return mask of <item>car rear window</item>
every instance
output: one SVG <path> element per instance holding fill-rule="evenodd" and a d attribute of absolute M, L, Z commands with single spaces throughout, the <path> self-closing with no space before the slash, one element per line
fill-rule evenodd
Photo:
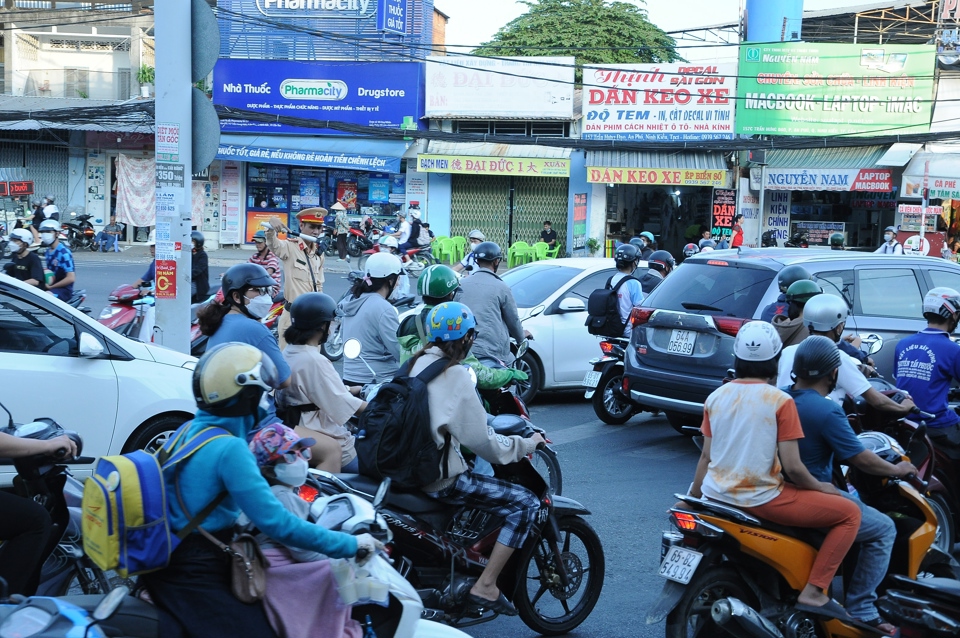
<path fill-rule="evenodd" d="M 532 308 L 542 303 L 549 296 L 567 283 L 582 271 L 576 268 L 561 266 L 542 266 L 538 265 L 512 269 L 502 276 L 503 281 L 510 286 L 516 303 L 519 308 Z"/>
<path fill-rule="evenodd" d="M 740 266 L 733 262 L 719 262 L 726 265 L 717 265 L 700 262 L 687 262 L 674 272 L 649 295 L 642 305 L 653 308 L 714 315 L 752 318 L 760 302 L 775 276 L 775 271 L 765 268 Z"/>

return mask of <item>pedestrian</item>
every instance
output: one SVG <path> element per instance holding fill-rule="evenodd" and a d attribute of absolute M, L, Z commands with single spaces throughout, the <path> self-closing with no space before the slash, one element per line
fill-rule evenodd
<path fill-rule="evenodd" d="M 256 252 L 247 262 L 263 266 L 276 282 L 275 286 L 271 287 L 271 296 L 276 297 L 280 290 L 282 275 L 279 258 L 271 251 L 267 245 L 264 231 L 260 230 L 253 235 Z"/>
<path fill-rule="evenodd" d="M 545 220 L 543 223 L 543 229 L 540 234 L 540 241 L 548 244 L 550 250 L 555 249 L 557 242 L 557 233 L 552 228 L 552 224 L 550 220 Z"/>
<path fill-rule="evenodd" d="M 347 240 L 349 236 L 350 226 L 348 215 L 345 207 L 339 200 L 331 206 L 331 210 L 336 211 L 334 222 L 336 233 L 336 239 L 338 254 L 338 262 L 348 261 L 347 250 Z"/>
<path fill-rule="evenodd" d="M 731 247 L 736 248 L 742 246 L 743 240 L 743 232 L 742 223 L 744 216 L 741 212 L 735 215 L 733 222 Z"/>
<path fill-rule="evenodd" d="M 200 231 L 193 231 L 191 234 L 192 252 L 191 271 L 191 303 L 194 304 L 206 301 L 209 295 L 209 281 L 208 258 L 204 248 L 205 237 Z"/>
<path fill-rule="evenodd" d="M 46 260 L 46 269 L 53 273 L 52 281 L 47 286 L 47 291 L 62 301 L 68 302 L 73 294 L 74 283 L 76 279 L 74 262 L 72 254 L 68 247 L 59 241 L 60 223 L 52 219 L 48 219 L 40 224 L 41 243 L 47 248 L 45 256 Z"/>
<path fill-rule="evenodd" d="M 325 217 L 329 212 L 321 207 L 312 207 L 300 211 L 296 214 L 301 228 L 300 237 L 288 236 L 284 242 L 277 237 L 277 233 L 285 228 L 278 216 L 270 219 L 270 228 L 265 230 L 266 244 L 282 263 L 283 273 L 284 310 L 278 321 L 278 330 L 281 350 L 286 344 L 284 334 L 290 323 L 289 305 L 300 295 L 309 292 L 322 292 L 324 280 L 323 266 L 324 262 L 323 252 L 318 250 L 317 238 L 322 231 Z"/>
<path fill-rule="evenodd" d="M 122 226 L 117 223 L 115 214 L 110 214 L 110 223 L 97 235 L 96 240 L 99 250 L 105 252 L 111 248 L 116 252 L 120 252 L 119 245 L 119 237 L 122 231 Z"/>

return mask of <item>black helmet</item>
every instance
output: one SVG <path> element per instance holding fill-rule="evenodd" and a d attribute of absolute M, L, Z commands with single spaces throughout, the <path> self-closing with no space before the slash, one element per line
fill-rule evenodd
<path fill-rule="evenodd" d="M 817 295 L 822 294 L 822 289 L 818 284 L 811 280 L 799 280 L 790 285 L 785 295 L 788 302 L 794 302 L 803 305 L 807 303 L 810 299 Z"/>
<path fill-rule="evenodd" d="M 761 239 L 761 247 L 777 247 L 778 245 L 777 240 L 775 236 L 777 231 L 773 230 L 768 230 L 763 233 Z"/>
<path fill-rule="evenodd" d="M 616 250 L 614 256 L 615 261 L 618 266 L 636 263 L 640 258 L 640 251 L 637 246 L 631 243 L 619 245 Z"/>
<path fill-rule="evenodd" d="M 831 247 L 843 247 L 844 243 L 844 238 L 843 234 L 839 232 L 835 232 L 830 235 L 829 239 L 829 243 Z"/>
<path fill-rule="evenodd" d="M 276 285 L 276 281 L 269 274 L 264 267 L 257 264 L 243 263 L 230 267 L 222 277 L 221 284 L 224 298 L 228 303 L 232 303 L 231 293 L 235 291 L 243 293 L 250 287 L 259 287 L 270 288 Z"/>
<path fill-rule="evenodd" d="M 474 247 L 472 253 L 477 261 L 492 262 L 496 260 L 502 259 L 502 252 L 499 245 L 493 242 L 485 241 Z"/>
<path fill-rule="evenodd" d="M 804 267 L 797 265 L 791 265 L 780 270 L 777 277 L 778 281 L 778 285 L 781 292 L 785 293 L 792 283 L 797 281 L 807 279 L 812 279 L 810 274 Z"/>
<path fill-rule="evenodd" d="M 308 331 L 321 330 L 322 324 L 332 322 L 337 317 L 337 305 L 333 298 L 326 294 L 317 292 L 299 295 L 289 307 L 291 326 L 302 331 Z"/>
<path fill-rule="evenodd" d="M 672 270 L 676 265 L 675 259 L 673 257 L 668 251 L 662 250 L 658 250 L 651 253 L 647 259 L 649 269 L 650 268 L 662 272 L 663 272 L 669 269 Z"/>
<path fill-rule="evenodd" d="M 638 237 L 634 237 L 629 240 L 629 244 L 634 246 L 641 250 L 645 247 L 644 242 Z"/>
<path fill-rule="evenodd" d="M 826 337 L 816 335 L 805 338 L 798 347 L 796 352 L 792 370 L 794 377 L 800 379 L 815 380 L 826 376 L 841 365 L 841 355 L 836 343 Z"/>
<path fill-rule="evenodd" d="M 195 243 L 198 248 L 202 248 L 204 244 L 205 238 L 203 234 L 199 231 L 191 231 L 191 240 Z"/>

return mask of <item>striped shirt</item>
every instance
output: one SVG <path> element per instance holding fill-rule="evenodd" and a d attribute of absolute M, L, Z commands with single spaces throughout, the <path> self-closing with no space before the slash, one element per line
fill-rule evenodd
<path fill-rule="evenodd" d="M 265 257 L 261 258 L 259 253 L 255 253 L 249 260 L 250 263 L 260 265 L 269 271 L 277 284 L 271 288 L 271 295 L 276 296 L 279 291 L 281 282 L 282 272 L 278 257 L 271 251 L 267 249 Z"/>

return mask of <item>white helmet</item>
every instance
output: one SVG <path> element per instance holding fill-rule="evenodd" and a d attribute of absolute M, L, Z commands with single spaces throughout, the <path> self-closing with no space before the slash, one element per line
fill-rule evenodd
<path fill-rule="evenodd" d="M 382 246 L 386 246 L 390 248 L 399 249 L 399 243 L 397 238 L 390 235 L 385 235 L 380 238 L 378 243 Z"/>
<path fill-rule="evenodd" d="M 468 234 L 468 239 L 477 239 L 482 242 L 486 240 L 484 233 L 478 229 L 474 229 Z"/>
<path fill-rule="evenodd" d="M 15 229 L 11 232 L 10 237 L 12 239 L 16 239 L 28 246 L 32 245 L 33 241 L 33 236 L 31 232 L 22 228 L 18 228 L 20 229 Z"/>
<path fill-rule="evenodd" d="M 61 225 L 59 221 L 51 219 L 47 219 L 40 223 L 39 232 L 53 232 L 58 233 L 61 229 Z"/>
<path fill-rule="evenodd" d="M 155 229 L 149 232 L 148 240 L 147 240 L 146 244 L 148 247 L 151 246 L 155 246 L 156 244 L 156 233 Z"/>
<path fill-rule="evenodd" d="M 924 297 L 922 309 L 923 314 L 931 313 L 936 314 L 945 319 L 953 319 L 955 314 L 960 310 L 960 293 L 951 288 L 943 287 L 937 287 L 928 291 Z"/>
<path fill-rule="evenodd" d="M 371 255 L 367 260 L 365 266 L 365 274 L 372 278 L 385 278 L 391 275 L 400 274 L 402 269 L 401 261 L 398 257 L 389 253 L 382 252 Z"/>
<path fill-rule="evenodd" d="M 834 295 L 828 294 L 821 294 L 813 297 L 804 305 L 803 314 L 803 323 L 810 331 L 825 332 L 832 330 L 842 323 L 846 322 L 848 315 L 848 307 L 845 301 Z"/>
<path fill-rule="evenodd" d="M 411 208 L 409 211 L 410 216 L 414 219 L 420 219 L 421 217 L 421 212 L 419 209 L 415 208 Z"/>
<path fill-rule="evenodd" d="M 737 358 L 746 361 L 769 361 L 776 357 L 782 349 L 782 342 L 776 330 L 771 324 L 764 321 L 751 321 L 741 326 L 734 343 L 734 353 Z"/>
<path fill-rule="evenodd" d="M 705 246 L 699 250 L 701 251 L 699 252 L 704 253 L 711 252 L 715 250 L 713 247 L 708 246 Z"/>

